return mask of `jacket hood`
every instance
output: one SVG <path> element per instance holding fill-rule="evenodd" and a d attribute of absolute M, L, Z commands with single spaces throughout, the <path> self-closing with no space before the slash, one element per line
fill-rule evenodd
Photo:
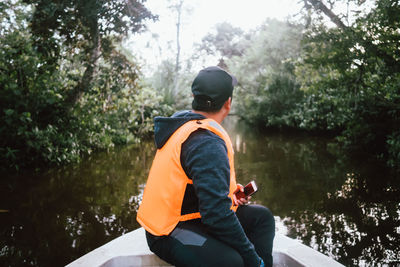
<path fill-rule="evenodd" d="M 154 122 L 154 127 L 155 143 L 158 150 L 163 147 L 173 133 L 181 126 L 188 121 L 193 120 L 205 119 L 206 117 L 200 114 L 189 111 L 179 111 L 174 114 L 170 117 L 155 117 Z"/>

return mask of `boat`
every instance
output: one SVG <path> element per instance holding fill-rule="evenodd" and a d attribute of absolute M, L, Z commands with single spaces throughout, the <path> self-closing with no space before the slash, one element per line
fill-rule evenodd
<path fill-rule="evenodd" d="M 145 236 L 145 231 L 142 227 L 121 236 L 90 252 L 70 263 L 66 267 L 117 267 L 162 266 L 171 266 L 150 251 L 147 244 Z M 306 266 L 315 267 L 319 266 L 330 267 L 337 267 L 344 266 L 331 258 L 299 242 L 298 240 L 292 239 L 277 232 L 274 239 L 273 257 L 274 261 L 273 266 L 280 266 L 295 267 Z"/>

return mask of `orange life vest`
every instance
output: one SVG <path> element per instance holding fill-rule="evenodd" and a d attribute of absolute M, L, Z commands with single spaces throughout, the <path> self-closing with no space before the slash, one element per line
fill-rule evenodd
<path fill-rule="evenodd" d="M 192 180 L 188 178 L 181 165 L 180 157 L 182 144 L 189 136 L 193 132 L 201 128 L 209 130 L 217 135 L 225 141 L 227 149 L 230 167 L 230 186 L 228 195 L 232 200 L 232 204 L 231 209 L 235 211 L 237 207 L 233 205 L 233 193 L 237 188 L 234 167 L 234 153 L 231 141 L 225 130 L 215 121 L 211 119 L 205 119 L 201 120 L 193 120 L 184 124 L 174 132 L 164 146 L 156 152 L 144 191 L 143 198 L 137 213 L 137 220 L 147 231 L 156 236 L 167 235 L 173 230 L 180 221 L 185 221 L 202 217 L 199 212 L 182 215 L 181 210 L 182 205 L 187 184 L 193 184 Z"/>

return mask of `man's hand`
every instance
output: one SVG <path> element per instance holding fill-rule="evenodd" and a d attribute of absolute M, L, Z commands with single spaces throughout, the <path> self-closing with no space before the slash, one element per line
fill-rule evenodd
<path fill-rule="evenodd" d="M 241 184 L 237 184 L 237 190 L 234 192 L 233 197 L 234 202 L 235 206 L 244 205 L 248 203 L 248 202 L 251 198 L 251 196 L 247 196 L 246 198 L 242 198 L 238 199 L 237 200 L 236 195 L 235 193 L 239 191 L 244 192 L 244 188 Z"/>

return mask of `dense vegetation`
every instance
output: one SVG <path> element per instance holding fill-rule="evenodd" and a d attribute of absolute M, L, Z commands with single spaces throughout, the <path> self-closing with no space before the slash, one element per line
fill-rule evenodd
<path fill-rule="evenodd" d="M 348 0 L 328 1 L 329 7 L 319 0 L 305 0 L 302 16 L 287 22 L 269 20 L 250 33 L 222 22 L 199 43 L 191 59 L 180 60 L 178 50 L 176 58 L 165 58 L 149 77 L 144 77 L 136 60 L 121 44 L 125 37 L 142 31 L 146 20 L 156 19 L 139 0 L 120 1 L 32 0 L 8 0 L 0 3 L 0 148 L 1 169 L 16 169 L 73 162 L 96 149 L 108 149 L 115 145 L 138 141 L 152 133 L 152 116 L 159 114 L 169 115 L 175 109 L 190 107 L 190 83 L 198 69 L 191 69 L 207 56 L 219 57 L 219 65 L 228 69 L 237 76 L 240 83 L 234 97 L 235 112 L 248 122 L 261 128 L 296 129 L 333 135 L 351 151 L 378 156 L 394 169 L 400 170 L 400 22 L 398 18 L 400 4 L 394 0 L 362 1 Z M 348 12 L 335 14 L 335 4 L 348 4 Z"/>
<path fill-rule="evenodd" d="M 157 19 L 143 5 L 144 0 L 2 0 L 0 4 L 0 173 L 4 183 L 0 188 L 1 201 L 0 212 L 1 217 L 0 266 L 54 266 L 63 265 L 116 237 L 138 227 L 135 217 L 138 203 L 154 149 L 150 142 L 129 146 L 125 146 L 152 136 L 153 116 L 170 115 L 174 110 L 190 107 L 190 84 L 199 69 L 210 57 L 238 77 L 239 83 L 233 97 L 233 113 L 238 115 L 246 122 L 263 130 L 293 131 L 296 136 L 264 135 L 245 130 L 248 134 L 235 136 L 238 179 L 256 178 L 264 193 L 257 196 L 257 202 L 267 204 L 288 230 L 288 236 L 295 237 L 349 266 L 395 264 L 399 262 L 400 101 L 400 1 L 391 0 L 303 0 L 304 6 L 301 14 L 286 22 L 271 20 L 248 32 L 227 23 L 220 23 L 197 44 L 191 58 L 185 58 L 176 51 L 176 56 L 168 58 L 160 54 L 162 60 L 152 73 L 145 75 L 139 62 L 130 52 L 143 53 L 134 45 L 128 49 L 123 46 L 127 36 L 134 37 L 146 28 L 143 23 Z M 77 164 L 41 171 L 12 174 L 3 172 L 65 164 L 78 161 L 87 154 L 88 159 Z M 183 0 L 167 0 L 178 19 L 183 14 Z M 338 142 L 320 141 L 316 138 L 304 138 L 303 132 L 334 137 Z M 338 144 L 357 154 L 348 158 Z M 176 20 L 177 36 L 185 21 Z M 150 43 L 161 48 L 155 34 Z M 337 4 L 347 7 L 347 12 L 336 8 Z"/>
<path fill-rule="evenodd" d="M 0 118 L 1 122 L 0 135 L 0 168 L 17 170 L 23 167 L 36 167 L 77 161 L 83 155 L 98 149 L 107 149 L 116 145 L 140 140 L 151 132 L 152 117 L 161 112 L 169 112 L 170 108 L 160 103 L 160 97 L 151 89 L 140 82 L 140 69 L 128 52 L 121 48 L 120 43 L 127 34 L 141 31 L 145 20 L 156 18 L 143 6 L 142 1 L 133 0 L 112 2 L 106 1 L 79 1 L 69 0 L 61 1 L 31 0 L 19 1 L 7 0 L 0 3 Z"/>
<path fill-rule="evenodd" d="M 240 41 L 247 47 L 240 56 L 234 56 L 225 60 L 231 71 L 239 76 L 240 86 L 237 95 L 238 114 L 251 123 L 266 128 L 286 129 L 291 128 L 321 133 L 328 132 L 335 135 L 340 142 L 352 152 L 374 155 L 386 161 L 390 167 L 400 170 L 400 34 L 400 21 L 397 16 L 400 12 L 400 5 L 398 1 L 378 0 L 369 11 L 356 13 L 354 21 L 347 26 L 340 21 L 339 17 L 331 14 L 331 19 L 336 25 L 327 27 L 321 17 L 313 18 L 308 13 L 308 24 L 268 21 L 248 39 Z M 321 1 L 309 1 L 312 3 Z"/>

